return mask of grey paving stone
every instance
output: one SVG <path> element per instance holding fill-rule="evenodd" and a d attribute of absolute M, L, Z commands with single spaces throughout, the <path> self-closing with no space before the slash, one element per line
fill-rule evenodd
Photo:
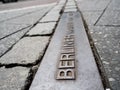
<path fill-rule="evenodd" d="M 67 0 L 60 0 L 58 4 L 59 5 L 64 5 Z"/>
<path fill-rule="evenodd" d="M 66 6 L 65 9 L 75 9 L 76 8 L 77 10 L 77 7 L 75 6 Z"/>
<path fill-rule="evenodd" d="M 120 11 L 107 10 L 103 15 L 99 21 L 98 21 L 97 25 L 120 25 Z"/>
<path fill-rule="evenodd" d="M 48 43 L 49 39 L 49 37 L 26 37 L 22 39 L 21 39 L 10 51 L 0 58 L 0 63 L 3 64 L 16 64 L 14 63 L 21 64 L 25 64 L 34 63 L 43 56 L 44 51 Z"/>
<path fill-rule="evenodd" d="M 54 11 L 59 10 L 60 13 L 60 11 L 64 5 L 59 5 L 55 6 L 52 10 L 52 11 L 56 10 Z"/>
<path fill-rule="evenodd" d="M 77 9 L 65 9 L 64 13 L 65 11 L 65 13 L 72 12 L 77 12 Z"/>
<path fill-rule="evenodd" d="M 30 28 L 29 26 L 28 28 L 24 29 L 23 30 L 16 33 L 5 38 L 1 40 L 0 41 L 0 57 L 2 55 L 11 48 L 11 46 L 17 42 Z"/>
<path fill-rule="evenodd" d="M 60 16 L 59 12 L 55 11 L 57 12 L 51 12 L 47 14 L 47 15 L 42 18 L 43 19 L 39 21 L 42 22 L 57 22 Z"/>
<path fill-rule="evenodd" d="M 49 12 L 42 18 L 43 19 L 39 21 L 41 22 L 57 22 L 60 16 L 60 12 L 62 9 L 62 7 L 58 5 L 56 6 Z M 64 4 L 63 3 L 63 5 L 64 5 Z"/>
<path fill-rule="evenodd" d="M 17 31 L 29 26 L 30 25 L 22 24 L 13 24 L 5 22 L 3 23 L 1 23 L 0 26 L 0 39 L 15 32 L 17 32 Z"/>
<path fill-rule="evenodd" d="M 81 11 L 93 11 L 104 10 L 108 4 L 109 4 L 110 0 L 80 0 L 76 1 L 78 2 L 78 7 L 79 7 Z"/>
<path fill-rule="evenodd" d="M 1 68 L 0 69 L 0 90 L 22 90 L 22 89 L 24 86 L 25 84 L 25 80 L 26 82 L 28 75 L 29 77 L 29 73 L 30 69 L 28 68 L 23 67 L 19 67 L 9 68 L 7 69 L 3 67 Z"/>
<path fill-rule="evenodd" d="M 73 0 L 69 0 L 66 5 L 75 5 L 75 1 Z"/>
<path fill-rule="evenodd" d="M 109 10 L 120 10 L 120 0 L 112 0 L 112 1 L 108 7 Z"/>
<path fill-rule="evenodd" d="M 52 5 L 51 3 L 50 5 L 46 5 L 40 6 L 42 5 L 38 6 L 29 8 L 16 10 L 10 11 L 9 10 L 5 12 L 0 12 L 0 22 L 3 21 L 10 19 L 11 19 L 23 16 L 27 14 L 33 13 L 37 11 L 41 11 L 46 9 L 44 8 L 48 9 L 46 8 L 50 8 L 54 6 L 54 4 Z"/>
<path fill-rule="evenodd" d="M 84 12 L 84 10 L 82 13 L 84 18 L 88 25 L 94 25 L 102 13 L 102 11 L 95 11 L 97 12 L 92 11 L 86 12 L 88 11 Z"/>
<path fill-rule="evenodd" d="M 33 29 L 32 27 L 32 31 L 31 29 L 27 34 L 28 35 L 43 35 L 52 34 L 56 24 L 56 22 L 51 22 L 47 23 L 38 23 Z"/>
<path fill-rule="evenodd" d="M 73 2 L 71 3 L 67 3 L 66 6 L 73 6 L 77 5 Z"/>
<path fill-rule="evenodd" d="M 98 26 L 95 27 L 89 26 L 91 34 L 93 39 L 98 52 L 102 61 L 108 77 L 110 82 L 110 84 L 113 89 L 114 90 L 119 90 L 120 88 L 120 27 L 108 27 L 102 26 L 104 27 Z"/>
<path fill-rule="evenodd" d="M 45 8 L 39 11 L 34 12 L 20 17 L 12 19 L 8 21 L 5 22 L 7 23 L 20 24 L 25 24 L 29 25 L 34 24 L 38 21 L 40 20 L 38 19 L 41 19 L 45 14 L 46 13 L 52 8 Z"/>

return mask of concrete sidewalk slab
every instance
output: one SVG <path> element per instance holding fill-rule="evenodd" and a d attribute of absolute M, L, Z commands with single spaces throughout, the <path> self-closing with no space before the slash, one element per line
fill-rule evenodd
<path fill-rule="evenodd" d="M 111 0 L 78 0 L 77 5 L 78 3 L 78 7 L 80 7 L 80 10 L 83 11 L 97 11 L 104 10 L 108 4 L 109 4 Z"/>
<path fill-rule="evenodd" d="M 23 89 L 26 82 L 27 78 L 29 75 L 29 73 L 30 69 L 25 67 L 21 67 L 7 68 L 2 67 L 1 69 L 0 67 L 0 90 L 22 90 Z"/>
<path fill-rule="evenodd" d="M 82 13 L 86 22 L 87 22 L 87 25 L 95 25 L 100 16 L 101 16 L 102 12 L 103 11 L 94 11 L 86 12 L 88 11 L 83 11 Z M 94 19 L 93 20 L 93 18 L 94 18 Z"/>
<path fill-rule="evenodd" d="M 0 41 L 0 56 L 4 55 L 15 43 L 19 41 L 24 34 L 31 28 L 29 27 L 27 28 L 26 28 L 11 35 L 1 40 Z"/>
<path fill-rule="evenodd" d="M 20 65 L 24 64 L 22 65 L 32 64 L 36 63 L 43 55 L 45 49 L 48 44 L 49 38 L 50 37 L 26 37 L 24 38 L 17 43 L 10 51 L 0 58 L 0 63 L 3 64 L 7 65 L 12 64 L 19 64 L 17 65 L 22 64 Z"/>
<path fill-rule="evenodd" d="M 107 10 L 102 16 L 96 25 L 101 25 L 114 26 L 120 26 L 120 11 L 113 10 L 115 11 L 111 10 Z"/>
<path fill-rule="evenodd" d="M 33 29 L 32 27 L 32 31 L 31 29 L 27 34 L 27 35 L 31 35 L 29 36 L 34 35 L 48 35 L 52 34 L 56 24 L 56 22 L 50 22 L 48 23 L 38 23 Z"/>
<path fill-rule="evenodd" d="M 106 72 L 108 77 L 108 79 L 112 88 L 114 89 L 112 90 L 119 90 L 120 88 L 120 58 L 119 60 L 120 56 L 120 50 L 119 46 L 120 46 L 119 44 L 120 36 L 119 37 L 120 33 L 120 27 L 113 27 L 97 26 L 93 27 L 89 26 L 89 29 L 91 33 L 91 35 L 94 41 L 95 45 L 96 48 L 102 61 Z"/>

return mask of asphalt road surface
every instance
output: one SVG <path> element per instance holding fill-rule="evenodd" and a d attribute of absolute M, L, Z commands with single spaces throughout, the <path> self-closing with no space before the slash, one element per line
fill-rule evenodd
<path fill-rule="evenodd" d="M 13 2 L 15 3 L 11 2 L 13 3 L 2 4 L 4 3 L 0 2 L 0 12 L 2 10 L 6 10 L 13 9 L 26 7 L 38 5 L 48 4 L 51 3 L 57 2 L 60 0 L 18 0 L 18 2 Z"/>

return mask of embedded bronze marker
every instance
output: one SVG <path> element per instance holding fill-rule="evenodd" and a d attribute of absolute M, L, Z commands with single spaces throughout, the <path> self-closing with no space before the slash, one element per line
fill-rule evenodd
<path fill-rule="evenodd" d="M 57 74 L 56 79 L 59 80 L 75 80 L 75 54 L 74 41 L 75 43 L 74 36 L 74 29 L 73 18 L 73 14 L 69 13 L 69 17 L 68 21 L 69 20 L 67 24 L 67 31 L 63 41 L 63 45 L 62 46 L 60 55 L 59 59 L 59 63 L 57 69 L 58 67 L 57 72 L 56 76 Z"/>
<path fill-rule="evenodd" d="M 89 43 L 83 24 L 82 19 L 79 12 L 73 13 L 63 13 L 62 17 L 61 17 L 55 32 L 53 36 L 45 54 L 40 64 L 40 66 L 37 72 L 29 90 L 104 90 L 99 73 L 93 56 Z M 67 42 L 68 43 L 65 43 L 63 42 Z M 69 42 L 71 42 L 73 43 L 69 43 Z"/>

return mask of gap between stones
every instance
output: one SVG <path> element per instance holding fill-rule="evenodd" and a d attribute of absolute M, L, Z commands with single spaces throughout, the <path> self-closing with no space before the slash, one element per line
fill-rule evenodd
<path fill-rule="evenodd" d="M 24 16 L 30 14 L 34 13 L 40 10 L 36 10 L 34 11 L 23 14 L 13 17 L 12 17 L 5 20 L 0 21 L 0 23 L 6 21 L 7 20 L 7 21 L 12 19 L 16 19 L 16 18 Z"/>
<path fill-rule="evenodd" d="M 10 34 L 5 36 L 6 37 L 0 38 L 0 40 L 10 36 L 14 34 L 27 28 L 31 26 L 32 28 L 31 29 L 37 24 L 38 24 L 41 19 L 53 9 L 56 5 L 49 10 L 39 19 L 32 25 L 28 25 L 28 26 L 21 29 Z M 32 12 L 28 12 L 30 13 L 26 13 L 25 16 L 27 14 L 34 13 Z M 34 12 L 36 12 L 35 10 Z M 38 11 L 39 11 L 39 10 L 38 9 Z M 22 16 L 23 16 L 23 15 L 22 14 Z M 28 31 L 29 33 L 29 30 Z M 26 34 L 26 33 L 25 32 L 25 34 Z M 23 36 L 24 38 L 24 35 Z"/>
<path fill-rule="evenodd" d="M 51 11 L 54 7 L 53 7 L 49 10 L 47 11 L 49 12 L 47 12 L 38 20 L 32 25 L 30 25 L 19 30 L 8 35 L 0 39 L 0 40 L 10 36 L 25 29 L 30 27 L 30 28 L 20 39 L 15 43 L 4 53 L 0 56 L 1 57 L 4 55 L 13 48 L 16 43 L 20 41 L 19 40 L 20 40 L 25 37 L 28 32 L 36 25 L 37 25 L 42 18 Z M 3 66 L 5 65 L 1 65 L 0 63 L 0 67 Z M 55 4 L 55 6 L 56 6 L 56 5 Z M 15 65 L 14 64 L 14 66 L 15 66 Z M 17 64 L 17 66 L 18 66 L 18 65 Z"/>
<path fill-rule="evenodd" d="M 0 39 L 1 40 L 14 34 L 24 30 L 25 29 L 30 27 L 32 25 L 29 25 L 19 30 L 12 33 L 1 38 Z"/>
<path fill-rule="evenodd" d="M 31 85 L 35 75 L 38 69 L 43 58 L 47 49 L 50 43 L 50 41 L 49 41 L 48 45 L 47 45 L 43 55 L 41 59 L 41 60 L 36 63 L 36 66 L 33 66 L 29 73 L 30 75 L 27 79 L 25 83 L 25 85 L 22 90 L 29 90 L 30 86 Z M 56 27 L 57 27 L 60 20 L 61 15 L 62 16 L 64 8 L 64 5 L 60 12 L 60 16 L 57 22 L 56 23 L 56 24 L 51 35 L 52 35 L 49 40 L 52 40 L 50 39 L 53 37 Z M 38 35 L 41 36 L 48 36 L 49 35 L 50 37 L 49 33 L 48 35 Z M 35 36 L 30 36 L 33 37 Z M 65 4 L 66 4 L 66 3 L 65 2 Z"/>

